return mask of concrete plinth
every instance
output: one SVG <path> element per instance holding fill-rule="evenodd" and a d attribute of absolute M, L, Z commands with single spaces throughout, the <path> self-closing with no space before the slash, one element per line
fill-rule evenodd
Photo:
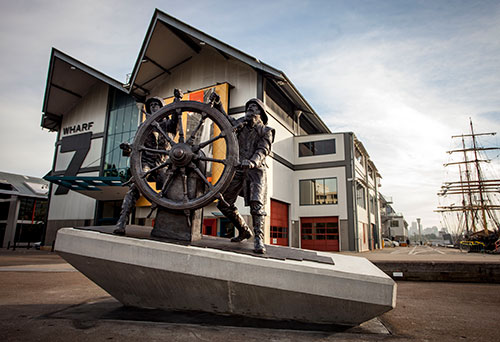
<path fill-rule="evenodd" d="M 127 237 L 120 237 L 93 231 L 65 228 L 58 231 L 55 249 L 72 265 L 126 306 L 174 310 L 189 310 L 238 315 L 278 320 L 289 320 L 325 324 L 357 325 L 394 308 L 396 295 L 396 285 L 393 280 L 364 258 L 316 252 L 319 258 L 333 258 L 334 263 L 282 258 L 283 260 L 255 256 L 207 247 L 177 244 Z M 285 247 L 291 255 L 302 251 Z"/>

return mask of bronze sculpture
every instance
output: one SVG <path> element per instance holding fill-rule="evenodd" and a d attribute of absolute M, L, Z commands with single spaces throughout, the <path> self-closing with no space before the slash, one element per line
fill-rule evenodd
<path fill-rule="evenodd" d="M 194 211 L 218 199 L 217 207 L 234 225 L 240 234 L 230 240 L 234 242 L 239 242 L 252 237 L 252 232 L 234 204 L 238 196 L 244 196 L 246 206 L 250 206 L 253 223 L 255 253 L 264 254 L 266 250 L 264 243 L 264 229 L 266 213 L 264 209 L 267 194 L 266 163 L 266 156 L 270 153 L 275 134 L 275 130 L 267 126 L 268 120 L 264 103 L 259 99 L 250 99 L 245 106 L 245 116 L 235 120 L 225 113 L 218 94 L 214 92 L 209 96 L 209 104 L 192 101 L 180 101 L 181 97 L 176 91 L 176 99 L 173 104 L 163 107 L 161 102 L 150 99 L 147 108 L 151 114 L 138 130 L 132 146 L 128 145 L 123 150 L 131 153 L 131 171 L 133 175 L 133 183 L 123 202 L 122 212 L 114 233 L 123 235 L 128 214 L 141 193 L 159 208 L 154 231 L 168 238 L 187 240 L 199 239 L 193 219 L 201 230 L 201 221 Z M 221 139 L 225 140 L 225 159 L 218 159 L 205 155 L 204 148 Z M 195 138 L 207 119 L 220 130 L 219 134 L 205 141 L 200 142 Z M 223 171 L 219 178 L 212 181 L 205 173 L 204 163 L 222 163 Z M 183 112 L 189 112 L 191 117 L 198 117 L 195 127 L 188 133 L 179 120 Z M 169 212 L 173 214 L 158 221 L 160 213 Z M 158 190 L 153 190 L 147 181 L 156 181 Z M 174 141 L 168 134 L 178 133 L 178 138 Z M 201 181 L 202 186 L 197 185 L 196 181 Z M 173 233 L 169 234 L 169 225 Z"/>
<path fill-rule="evenodd" d="M 130 187 L 126 194 L 123 201 L 119 218 L 113 233 L 119 235 L 125 235 L 125 229 L 129 214 L 140 196 L 140 192 L 133 178 L 130 182 Z M 144 172 L 148 172 L 165 162 L 167 156 L 148 151 L 144 151 L 142 159 L 142 168 Z M 144 145 L 151 149 L 167 149 L 169 144 L 165 137 L 156 130 L 147 136 Z M 162 99 L 158 97 L 152 97 L 147 100 L 145 104 L 147 116 L 155 113 L 163 107 L 164 103 Z M 178 117 L 174 116 L 169 120 L 164 120 L 160 123 L 161 127 L 165 132 L 175 134 L 177 129 L 178 121 Z M 123 156 L 129 156 L 131 152 L 131 146 L 127 143 L 123 143 L 119 146 L 123 151 Z M 158 182 L 163 178 L 160 173 L 154 172 L 148 175 L 148 180 Z M 174 94 L 176 101 L 180 101 L 183 95 L 179 89 L 175 89 Z"/>
<path fill-rule="evenodd" d="M 239 195 L 244 197 L 245 205 L 250 207 L 255 235 L 254 242 L 254 252 L 262 255 L 266 252 L 264 241 L 264 229 L 266 212 L 264 210 L 267 194 L 266 157 L 270 152 L 276 131 L 267 125 L 268 120 L 264 104 L 260 99 L 254 98 L 247 101 L 245 108 L 245 116 L 236 120 L 228 116 L 236 130 L 238 141 L 240 166 L 237 170 L 229 186 L 223 194 L 224 201 L 219 201 L 217 207 L 237 228 L 239 235 L 230 241 L 239 242 L 252 237 L 251 231 L 243 218 L 234 204 Z M 215 107 L 224 113 L 217 93 L 212 94 Z"/>

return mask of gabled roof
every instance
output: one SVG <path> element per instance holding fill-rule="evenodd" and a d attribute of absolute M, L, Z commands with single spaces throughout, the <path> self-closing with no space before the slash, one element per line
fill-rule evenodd
<path fill-rule="evenodd" d="M 157 9 L 154 13 L 130 78 L 130 90 L 137 95 L 147 96 L 152 88 L 153 81 L 163 74 L 168 73 L 174 68 L 187 61 L 200 52 L 202 48 L 211 47 L 215 49 L 226 58 L 234 58 L 252 67 L 280 80 L 284 80 L 282 72 L 241 51 L 234 48 L 192 27 Z"/>
<path fill-rule="evenodd" d="M 40 178 L 21 175 L 4 172 L 0 172 L 0 194 L 9 195 L 14 195 L 26 197 L 41 198 L 48 198 L 48 182 Z"/>
<path fill-rule="evenodd" d="M 196 56 L 202 49 L 213 48 L 225 58 L 238 60 L 250 66 L 263 75 L 268 81 L 273 83 L 308 119 L 312 123 L 324 133 L 330 133 L 329 129 L 309 104 L 283 72 L 231 46 L 192 27 L 157 9 L 154 13 L 141 48 L 130 78 L 130 92 L 139 98 L 147 97 L 156 85 L 156 81 L 165 74 L 170 74 L 172 70 Z"/>
<path fill-rule="evenodd" d="M 62 116 L 70 110 L 90 89 L 97 82 L 103 82 L 125 92 L 124 86 L 128 88 L 128 93 L 142 100 L 148 96 L 162 75 L 171 73 L 173 69 L 186 62 L 205 48 L 212 48 L 219 52 L 226 59 L 234 58 L 250 66 L 260 73 L 268 82 L 272 82 L 307 118 L 322 133 L 331 133 L 329 129 L 284 73 L 239 50 L 188 25 L 157 9 L 154 13 L 132 72 L 129 84 L 123 85 L 119 82 L 63 53 L 53 48 L 51 56 L 44 101 L 41 127 L 53 130 L 58 130 Z"/>
<path fill-rule="evenodd" d="M 72 109 L 76 104 L 96 83 L 101 82 L 108 84 L 119 90 L 126 92 L 121 83 L 83 63 L 58 50 L 53 47 L 51 54 L 45 94 L 42 110 L 43 111 L 41 126 L 53 131 L 57 131 L 63 115 Z"/>

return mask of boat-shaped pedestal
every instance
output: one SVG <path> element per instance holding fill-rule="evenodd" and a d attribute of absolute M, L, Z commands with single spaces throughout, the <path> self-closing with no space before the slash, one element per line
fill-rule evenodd
<path fill-rule="evenodd" d="M 296 249 L 287 247 L 268 246 L 268 253 L 263 256 L 253 255 L 251 242 L 231 243 L 226 239 L 205 237 L 195 245 L 191 244 L 173 243 L 149 239 L 149 230 L 136 230 L 136 235 L 123 237 L 105 233 L 113 230 L 94 226 L 94 230 L 63 228 L 58 231 L 55 249 L 60 255 L 81 272 L 126 306 L 172 310 L 187 310 L 202 311 L 219 314 L 239 315 L 276 320 L 292 320 L 322 324 L 357 325 L 394 308 L 396 295 L 396 285 L 393 280 L 365 258 Z M 127 227 L 127 232 L 134 231 L 134 228 Z"/>

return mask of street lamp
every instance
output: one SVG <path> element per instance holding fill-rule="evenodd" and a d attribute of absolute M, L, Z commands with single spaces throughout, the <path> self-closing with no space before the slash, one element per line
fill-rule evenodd
<path fill-rule="evenodd" d="M 419 218 L 415 219 L 417 220 L 417 223 L 419 231 L 419 235 L 420 245 L 422 245 L 422 241 L 421 226 L 421 219 Z"/>

